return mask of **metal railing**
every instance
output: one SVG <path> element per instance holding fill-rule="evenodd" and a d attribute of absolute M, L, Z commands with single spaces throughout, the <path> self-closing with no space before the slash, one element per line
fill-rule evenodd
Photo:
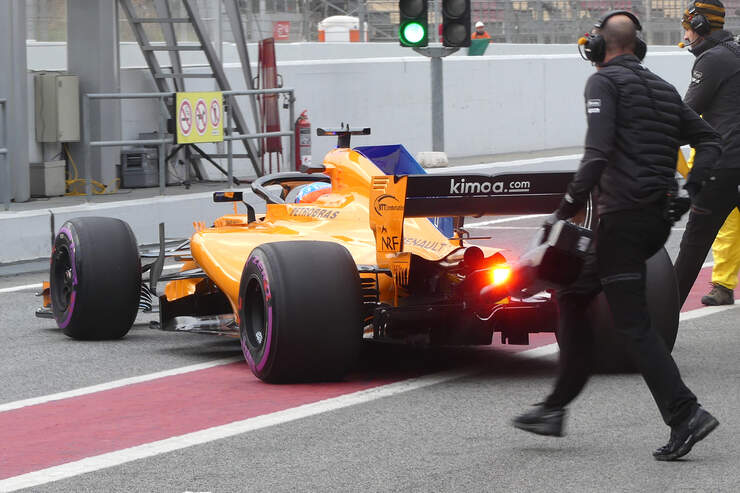
<path fill-rule="evenodd" d="M 2 111 L 0 118 L 0 123 L 2 126 L 2 139 L 0 142 L 0 160 L 2 163 L 3 175 L 3 184 L 0 191 L 4 205 L 4 209 L 7 211 L 10 207 L 11 183 L 10 162 L 8 157 L 7 123 L 7 100 L 3 98 L 4 99 L 0 99 L 0 107 Z"/>
<path fill-rule="evenodd" d="M 226 116 L 223 141 L 227 143 L 227 178 L 230 188 L 233 187 L 233 141 L 274 137 L 295 137 L 295 130 L 294 89 L 290 88 L 232 91 L 222 91 Z M 93 93 L 84 95 L 82 104 L 83 136 L 83 151 L 85 155 L 85 193 L 88 200 L 92 194 L 92 183 L 90 153 L 91 148 L 106 147 L 117 147 L 130 145 L 151 146 L 157 146 L 158 150 L 159 184 L 159 194 L 164 196 L 166 189 L 166 145 L 175 143 L 173 136 L 167 136 L 167 121 L 169 117 L 164 107 L 160 113 L 158 120 L 158 135 L 165 136 L 157 139 L 96 140 L 90 140 L 90 100 L 157 99 L 163 106 L 167 104 L 167 99 L 174 100 L 176 92 L 157 92 L 155 93 Z M 286 93 L 289 106 L 289 123 L 290 131 L 254 133 L 246 135 L 232 133 L 232 109 L 235 97 L 241 96 Z M 289 164 L 295 161 L 295 138 L 290 138 Z"/>

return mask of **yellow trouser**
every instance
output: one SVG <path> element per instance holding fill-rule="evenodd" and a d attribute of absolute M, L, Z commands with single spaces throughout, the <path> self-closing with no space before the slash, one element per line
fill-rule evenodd
<path fill-rule="evenodd" d="M 728 216 L 725 222 L 719 232 L 712 246 L 712 250 L 714 259 L 714 266 L 712 272 L 712 283 L 721 285 L 729 289 L 734 289 L 738 283 L 738 272 L 740 269 L 740 213 L 736 207 Z"/>
<path fill-rule="evenodd" d="M 714 265 L 712 272 L 712 283 L 734 290 L 738 283 L 738 273 L 740 269 L 740 213 L 736 207 L 728 216 L 718 233 L 712 246 Z M 685 178 L 692 165 L 695 152 L 693 147 L 687 164 L 683 155 L 679 149 L 677 169 Z"/>

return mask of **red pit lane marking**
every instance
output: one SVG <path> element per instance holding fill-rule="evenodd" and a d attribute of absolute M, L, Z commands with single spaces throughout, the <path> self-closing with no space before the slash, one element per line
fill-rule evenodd
<path fill-rule="evenodd" d="M 259 382 L 242 362 L 225 365 L 166 377 L 66 399 L 43 403 L 0 413 L 0 441 L 4 446 L 0 454 L 0 491 L 7 491 L 34 486 L 215 440 L 416 389 L 473 374 L 473 370 L 457 370 L 412 378 L 409 374 L 329 384 L 287 385 L 269 385 Z M 532 358 L 555 354 L 557 350 L 552 334 L 536 334 L 532 336 L 534 348 L 509 347 L 523 356 Z M 706 286 L 705 282 L 711 275 L 710 269 L 703 269 L 684 311 L 692 309 Z"/>

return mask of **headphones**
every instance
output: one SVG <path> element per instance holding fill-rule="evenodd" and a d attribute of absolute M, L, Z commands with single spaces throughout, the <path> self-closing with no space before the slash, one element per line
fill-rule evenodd
<path fill-rule="evenodd" d="M 594 34 L 588 33 L 578 39 L 579 51 L 584 59 L 598 64 L 604 60 L 606 53 L 606 41 L 601 34 Z M 621 10 L 615 10 L 609 12 L 602 17 L 594 24 L 594 28 L 601 29 L 611 17 L 618 15 L 624 15 L 630 18 L 635 25 L 638 32 L 642 31 L 641 25 L 637 17 L 629 11 Z M 647 45 L 638 35 L 635 41 L 634 55 L 642 62 L 647 52 Z"/>
<path fill-rule="evenodd" d="M 696 5 L 694 4 L 688 7 L 687 12 L 686 21 L 693 31 L 694 31 L 701 36 L 705 36 L 710 33 L 711 29 L 710 23 L 706 17 L 698 11 Z"/>

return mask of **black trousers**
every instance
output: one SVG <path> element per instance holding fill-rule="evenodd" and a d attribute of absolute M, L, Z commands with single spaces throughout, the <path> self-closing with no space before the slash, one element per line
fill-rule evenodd
<path fill-rule="evenodd" d="M 696 397 L 683 383 L 676 365 L 661 337 L 651 326 L 646 297 L 646 261 L 662 247 L 670 234 L 670 223 L 663 218 L 661 208 L 656 208 L 618 212 L 602 215 L 597 233 L 595 251 L 588 257 L 581 275 L 575 283 L 557 293 L 560 315 L 560 370 L 554 389 L 544 403 L 549 407 L 564 407 L 580 393 L 590 376 L 593 346 L 592 330 L 586 319 L 586 309 L 603 288 L 614 319 L 616 330 L 623 336 L 639 370 L 645 379 L 666 424 L 676 426 L 689 417 L 697 402 Z"/>
<path fill-rule="evenodd" d="M 694 284 L 714 240 L 719 230 L 727 217 L 735 207 L 740 208 L 740 169 L 716 169 L 712 174 L 698 195 L 690 212 L 687 226 L 681 241 L 679 254 L 675 263 L 675 267 L 679 288 L 680 302 L 682 306 Z"/>

